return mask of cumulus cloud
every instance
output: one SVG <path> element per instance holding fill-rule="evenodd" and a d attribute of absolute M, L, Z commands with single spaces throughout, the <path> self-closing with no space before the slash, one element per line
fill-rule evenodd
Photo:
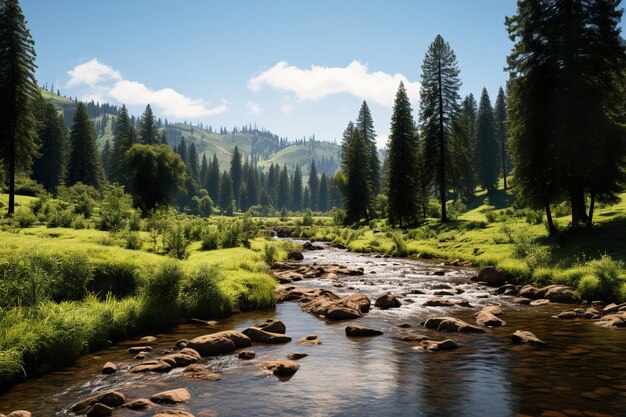
<path fill-rule="evenodd" d="M 246 106 L 251 113 L 254 114 L 258 114 L 262 113 L 262 110 L 258 103 L 250 101 L 249 100 L 246 104 Z"/>
<path fill-rule="evenodd" d="M 120 72 L 105 64 L 101 63 L 95 58 L 85 63 L 78 65 L 68 72 L 70 78 L 66 87 L 82 87 L 86 88 L 81 97 L 96 98 L 99 102 L 107 99 L 130 105 L 142 105 L 151 104 L 161 114 L 169 117 L 195 119 L 220 114 L 229 110 L 230 106 L 226 100 L 222 100 L 220 105 L 209 108 L 203 100 L 189 98 L 171 88 L 165 88 L 158 90 L 154 90 L 139 82 L 124 79 Z"/>
<path fill-rule="evenodd" d="M 419 98 L 420 82 L 411 82 L 403 74 L 389 74 L 380 71 L 370 72 L 367 66 L 355 60 L 345 67 L 335 67 L 313 66 L 309 69 L 302 69 L 283 61 L 279 62 L 272 67 L 249 79 L 248 88 L 256 93 L 266 86 L 277 90 L 293 93 L 299 101 L 317 101 L 334 94 L 349 94 L 388 107 L 392 107 L 397 89 L 400 82 L 404 83 L 409 97 L 415 100 Z"/>

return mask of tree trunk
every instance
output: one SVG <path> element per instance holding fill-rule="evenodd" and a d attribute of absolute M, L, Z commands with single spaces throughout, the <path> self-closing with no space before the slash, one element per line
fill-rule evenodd
<path fill-rule="evenodd" d="M 594 207 L 595 203 L 595 193 L 592 192 L 590 196 L 590 203 L 589 214 L 587 220 L 587 228 L 592 228 L 593 224 Z"/>
<path fill-rule="evenodd" d="M 504 135 L 500 134 L 502 135 L 501 140 L 501 150 L 502 166 L 504 185 L 504 190 L 507 190 L 507 181 L 506 162 L 505 141 Z M 502 133 L 503 128 L 503 124 L 501 121 L 501 126 L 500 128 Z"/>
<path fill-rule="evenodd" d="M 445 153 L 443 113 L 442 81 L 441 68 L 441 62 L 439 59 L 438 66 L 439 108 L 439 124 L 440 146 L 440 155 L 439 176 L 440 182 L 439 186 L 441 206 L 441 222 L 443 223 L 447 222 L 446 205 L 446 192 L 445 169 Z"/>
<path fill-rule="evenodd" d="M 572 228 L 578 228 L 581 222 L 585 223 L 589 220 L 586 211 L 586 206 L 583 192 L 577 190 L 570 192 L 570 202 L 572 213 Z"/>
<path fill-rule="evenodd" d="M 555 234 L 556 230 L 553 221 L 550 207 L 549 203 L 546 203 L 545 206 L 546 215 L 548 224 L 549 234 L 551 236 Z"/>

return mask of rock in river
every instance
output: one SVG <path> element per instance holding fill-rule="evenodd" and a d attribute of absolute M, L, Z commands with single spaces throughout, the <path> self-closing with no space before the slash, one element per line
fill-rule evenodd
<path fill-rule="evenodd" d="M 110 362 L 106 362 L 103 366 L 102 371 L 103 374 L 112 374 L 116 372 L 117 371 L 117 367 L 114 363 Z"/>
<path fill-rule="evenodd" d="M 188 341 L 187 347 L 195 350 L 203 356 L 210 355 L 216 355 L 229 353 L 238 349 L 251 346 L 251 340 L 245 335 L 239 332 L 231 330 L 200 336 Z"/>
<path fill-rule="evenodd" d="M 505 272 L 494 266 L 487 266 L 480 269 L 478 276 L 478 281 L 484 283 L 489 286 L 494 287 L 500 287 L 506 284 L 507 279 L 507 275 Z"/>
<path fill-rule="evenodd" d="M 301 252 L 294 250 L 289 250 L 288 253 L 288 259 L 293 260 L 300 261 L 304 259 L 302 252 Z"/>
<path fill-rule="evenodd" d="M 257 324 L 254 327 L 258 328 L 267 332 L 285 334 L 286 332 L 286 328 L 285 324 L 281 321 L 272 319 L 268 319 L 266 322 Z"/>
<path fill-rule="evenodd" d="M 506 325 L 506 322 L 502 320 L 497 316 L 503 314 L 501 310 L 498 306 L 487 306 L 480 311 L 477 316 L 476 321 L 478 325 L 490 327 L 498 327 Z"/>
<path fill-rule="evenodd" d="M 303 344 L 319 345 L 321 342 L 317 335 L 307 335 L 298 340 L 298 343 Z"/>
<path fill-rule="evenodd" d="M 534 335 L 532 332 L 518 330 L 511 335 L 511 339 L 513 344 L 524 344 L 537 345 L 541 346 L 546 345 L 546 343 Z"/>
<path fill-rule="evenodd" d="M 378 298 L 375 302 L 375 306 L 381 309 L 384 309 L 397 308 L 401 306 L 401 302 L 393 295 L 390 293 L 388 293 Z"/>
<path fill-rule="evenodd" d="M 105 405 L 109 407 L 118 407 L 123 405 L 126 401 L 126 397 L 122 393 L 114 391 L 110 391 L 104 393 L 96 394 L 74 405 L 70 410 L 76 414 L 85 414 L 97 403 Z"/>
<path fill-rule="evenodd" d="M 363 337 L 383 335 L 383 332 L 379 330 L 373 329 L 358 325 L 350 325 L 345 328 L 346 335 L 352 337 Z"/>
<path fill-rule="evenodd" d="M 414 350 L 435 352 L 435 351 L 456 349 L 458 346 L 452 339 L 447 339 L 442 341 L 437 341 L 425 340 L 421 342 L 421 344 L 412 348 Z"/>
<path fill-rule="evenodd" d="M 270 371 L 277 376 L 290 376 L 296 373 L 300 366 L 298 363 L 292 360 L 276 360 L 274 361 L 264 361 L 259 363 L 259 367 L 260 366 Z"/>
<path fill-rule="evenodd" d="M 291 337 L 278 333 L 273 333 L 259 329 L 255 327 L 246 328 L 242 333 L 250 338 L 252 341 L 269 344 L 278 344 L 287 343 L 291 341 Z"/>
<path fill-rule="evenodd" d="M 254 351 L 250 350 L 242 350 L 241 352 L 240 350 L 238 357 L 243 360 L 251 360 L 255 358 L 256 357 L 256 353 Z"/>
<path fill-rule="evenodd" d="M 152 402 L 160 404 L 174 404 L 186 402 L 190 400 L 191 396 L 187 390 L 183 388 L 177 388 L 179 389 L 170 390 L 158 393 L 152 396 L 150 399 Z"/>
<path fill-rule="evenodd" d="M 436 318 L 431 318 L 426 320 L 423 325 L 424 327 L 444 332 L 460 332 L 483 333 L 485 332 L 485 330 L 476 326 L 471 325 L 468 323 L 456 318 L 450 317 L 438 317 Z"/>

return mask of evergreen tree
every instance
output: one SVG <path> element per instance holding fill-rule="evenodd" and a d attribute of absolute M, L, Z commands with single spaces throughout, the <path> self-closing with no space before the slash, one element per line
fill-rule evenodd
<path fill-rule="evenodd" d="M 371 186 L 371 191 L 374 196 L 380 192 L 380 164 L 376 142 L 376 133 L 374 129 L 373 120 L 368 106 L 365 100 L 363 101 L 356 123 L 356 127 L 366 139 L 369 154 L 368 161 L 370 169 L 369 175 Z"/>
<path fill-rule="evenodd" d="M 463 112 L 455 117 L 452 122 L 450 138 L 450 156 L 446 170 L 449 172 L 450 184 L 460 198 L 464 201 L 469 201 L 474 195 L 474 191 L 476 186 L 475 177 L 474 161 L 472 147 L 475 141 L 471 139 L 471 134 L 472 128 L 470 127 L 471 119 L 469 115 Z M 422 157 L 425 163 L 425 157 Z"/>
<path fill-rule="evenodd" d="M 230 177 L 232 182 L 232 186 L 235 200 L 239 203 L 240 197 L 240 191 L 242 183 L 243 176 L 242 175 L 242 159 L 237 146 L 235 146 L 231 160 L 230 167 Z"/>
<path fill-rule="evenodd" d="M 160 134 L 159 136 L 156 122 L 155 117 L 152 110 L 150 105 L 148 104 L 145 109 L 144 113 L 142 115 L 139 128 L 139 132 L 140 140 L 142 144 L 151 145 L 156 145 L 162 142 Z"/>
<path fill-rule="evenodd" d="M 371 201 L 371 184 L 369 175 L 369 149 L 367 141 L 360 129 L 354 127 L 349 130 L 343 151 L 343 157 L 344 163 L 342 170 L 347 180 L 344 189 L 344 201 L 347 215 L 346 220 L 347 223 L 354 223 L 359 221 L 363 218 L 369 221 L 369 209 Z"/>
<path fill-rule="evenodd" d="M 490 193 L 497 188 L 498 177 L 500 165 L 499 160 L 499 145 L 496 138 L 496 130 L 493 110 L 487 90 L 483 88 L 481 95 L 478 113 L 478 125 L 476 145 L 477 179 L 480 185 Z"/>
<path fill-rule="evenodd" d="M 113 145 L 111 160 L 111 166 L 110 181 L 122 184 L 127 185 L 126 175 L 127 173 L 126 159 L 126 154 L 133 144 L 137 143 L 137 133 L 129 116 L 125 105 L 122 105 L 117 117 L 116 125 L 114 130 Z"/>
<path fill-rule="evenodd" d="M 302 187 L 302 178 L 300 166 L 296 166 L 292 181 L 291 188 L 291 204 L 292 210 L 296 211 L 300 211 L 302 208 L 303 188 Z"/>
<path fill-rule="evenodd" d="M 206 157 L 206 153 L 203 153 L 202 161 L 201 164 L 200 168 L 199 177 L 200 183 L 202 187 L 208 190 L 208 177 L 209 167 L 208 162 Z"/>
<path fill-rule="evenodd" d="M 289 178 L 286 165 L 284 165 L 279 177 L 278 189 L 277 194 L 277 207 L 275 207 L 279 209 L 288 208 L 289 204 L 290 189 Z"/>
<path fill-rule="evenodd" d="M 38 136 L 41 146 L 40 150 L 41 156 L 33 162 L 33 178 L 44 186 L 48 191 L 53 192 L 57 187 L 63 183 L 68 150 L 68 140 L 67 133 L 62 116 L 58 115 L 57 111 L 52 104 L 46 104 L 45 106 L 43 118 L 40 122 Z"/>
<path fill-rule="evenodd" d="M 222 212 L 228 215 L 232 215 L 233 213 L 234 198 L 232 181 L 230 175 L 225 170 L 221 176 L 220 189 L 220 205 Z"/>
<path fill-rule="evenodd" d="M 318 198 L 318 211 L 325 212 L 329 210 L 328 203 L 329 196 L 328 181 L 326 173 L 322 173 L 320 182 Z"/>
<path fill-rule="evenodd" d="M 198 182 L 200 178 L 200 173 L 199 160 L 197 150 L 195 145 L 193 142 L 189 145 L 188 158 L 187 162 L 191 173 L 192 178 Z"/>
<path fill-rule="evenodd" d="M 220 169 L 219 162 L 215 153 L 214 153 L 212 161 L 210 165 L 210 169 L 207 176 L 207 190 L 209 193 L 210 198 L 214 201 L 221 201 L 220 194 Z M 232 191 L 232 185 L 231 187 L 231 193 Z"/>
<path fill-rule="evenodd" d="M 247 209 L 254 205 L 258 205 L 258 199 L 259 195 L 258 188 L 256 171 L 252 166 L 248 170 L 246 181 L 246 201 L 247 205 L 246 209 Z"/>
<path fill-rule="evenodd" d="M 452 121 L 458 112 L 459 90 L 460 86 L 459 73 L 455 55 L 449 44 L 438 34 L 428 49 L 422 67 L 422 71 L 420 95 L 420 127 L 425 139 L 425 156 L 428 166 L 428 170 L 433 178 L 438 189 L 441 208 L 441 222 L 447 222 L 446 205 L 446 196 L 448 184 L 446 177 L 446 165 L 449 165 L 450 151 L 447 145 L 451 131 Z"/>
<path fill-rule="evenodd" d="M 33 111 L 33 103 L 39 94 L 35 77 L 35 54 L 34 44 L 21 9 L 17 0 L 3 0 L 0 4 L 0 157 L 8 177 L 9 192 L 8 211 L 9 216 L 14 213 L 15 199 L 15 180 L 16 172 L 28 172 L 31 167 L 33 158 L 38 156 L 38 148 L 36 126 Z"/>
<path fill-rule="evenodd" d="M 388 211 L 390 223 L 404 226 L 416 222 L 420 207 L 418 199 L 418 174 L 419 164 L 418 153 L 419 149 L 416 130 L 409 99 L 402 81 L 396 94 L 391 123 L 391 129 L 388 146 L 389 152 L 386 160 L 388 189 Z"/>
<path fill-rule="evenodd" d="M 304 206 L 310 208 L 314 211 L 318 210 L 319 185 L 319 179 L 317 173 L 317 171 L 314 160 L 312 160 L 309 170 L 309 175 L 308 188 L 310 191 L 309 200 L 309 204 Z"/>
<path fill-rule="evenodd" d="M 506 120 L 507 116 L 506 109 L 506 97 L 503 88 L 500 87 L 497 96 L 494 111 L 494 116 L 496 127 L 496 136 L 499 143 L 501 167 L 502 174 L 504 182 L 504 190 L 507 190 L 508 186 L 507 181 L 507 175 L 509 171 L 509 166 L 510 164 L 507 147 L 507 137 L 508 135 L 506 127 Z"/>
<path fill-rule="evenodd" d="M 181 139 L 178 148 L 176 152 L 178 153 L 182 160 L 185 165 L 185 166 L 189 167 L 189 153 L 186 140 L 185 138 L 181 136 Z"/>
<path fill-rule="evenodd" d="M 111 169 L 111 165 L 112 151 L 109 139 L 106 140 L 101 153 L 101 162 L 105 177 L 106 178 L 110 178 Z"/>
<path fill-rule="evenodd" d="M 70 141 L 71 147 L 67 172 L 66 185 L 70 186 L 80 182 L 94 187 L 99 190 L 103 185 L 103 174 L 102 167 L 96 144 L 96 136 L 92 122 L 89 119 L 84 103 L 80 102 L 76 108 L 74 119 L 70 135 Z"/>

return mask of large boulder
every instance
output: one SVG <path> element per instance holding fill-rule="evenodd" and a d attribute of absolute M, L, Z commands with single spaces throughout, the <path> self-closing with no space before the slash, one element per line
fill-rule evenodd
<path fill-rule="evenodd" d="M 423 325 L 424 327 L 437 330 L 443 332 L 460 332 L 479 333 L 483 333 L 486 331 L 483 329 L 472 325 L 459 319 L 451 317 L 438 317 L 436 318 L 431 318 L 426 320 Z"/>
<path fill-rule="evenodd" d="M 106 392 L 93 395 L 82 401 L 72 406 L 71 411 L 77 414 L 85 414 L 97 403 L 105 405 L 113 408 L 122 406 L 126 401 L 126 397 L 122 393 L 114 391 L 110 391 Z"/>
<path fill-rule="evenodd" d="M 482 309 L 478 314 L 476 319 L 476 323 L 481 326 L 492 327 L 498 327 L 506 325 L 506 322 L 499 318 L 498 315 L 504 314 L 498 306 L 489 306 Z"/>
<path fill-rule="evenodd" d="M 286 332 L 286 328 L 285 324 L 281 321 L 272 319 L 268 319 L 266 322 L 257 324 L 254 327 L 258 328 L 267 332 L 285 334 Z"/>
<path fill-rule="evenodd" d="M 274 333 L 262 330 L 255 327 L 246 328 L 242 333 L 250 338 L 252 341 L 269 344 L 276 344 L 287 343 L 291 341 L 291 337 L 278 333 Z"/>
<path fill-rule="evenodd" d="M 187 366 L 182 372 L 183 376 L 190 378 L 206 380 L 215 381 L 221 379 L 220 375 L 216 373 L 210 372 L 208 368 L 202 364 L 195 363 Z"/>
<path fill-rule="evenodd" d="M 375 302 L 375 306 L 381 309 L 384 309 L 397 308 L 401 306 L 401 302 L 393 295 L 390 293 L 388 293 L 378 298 Z"/>
<path fill-rule="evenodd" d="M 150 400 L 155 403 L 162 404 L 174 404 L 186 402 L 190 400 L 191 396 L 187 390 L 183 388 L 179 388 L 158 393 L 150 397 Z"/>
<path fill-rule="evenodd" d="M 133 373 L 142 373 L 147 372 L 164 373 L 169 372 L 172 368 L 171 364 L 160 359 L 152 360 L 143 362 L 137 365 L 132 366 L 130 370 Z"/>
<path fill-rule="evenodd" d="M 551 302 L 568 303 L 572 303 L 576 302 L 577 293 L 575 288 L 567 286 L 561 285 L 551 285 L 542 289 L 544 292 L 542 298 L 550 300 Z"/>
<path fill-rule="evenodd" d="M 612 328 L 621 328 L 626 327 L 626 312 L 622 312 L 620 313 L 610 314 L 603 317 L 599 320 L 594 323 L 595 324 L 603 327 Z"/>
<path fill-rule="evenodd" d="M 435 352 L 435 351 L 456 349 L 458 346 L 454 341 L 450 339 L 445 339 L 447 340 L 439 341 L 425 340 L 420 343 L 421 344 L 412 348 L 414 350 Z"/>
<path fill-rule="evenodd" d="M 293 260 L 300 261 L 304 259 L 302 252 L 294 250 L 289 250 L 288 253 L 288 259 Z"/>
<path fill-rule="evenodd" d="M 200 336 L 188 341 L 187 347 L 195 350 L 202 356 L 223 354 L 232 352 L 238 349 L 251 346 L 252 342 L 247 336 L 239 332 L 231 330 Z"/>
<path fill-rule="evenodd" d="M 273 361 L 263 361 L 258 364 L 267 370 L 272 372 L 276 376 L 286 377 L 291 376 L 296 373 L 300 366 L 298 363 L 292 360 L 277 360 Z"/>
<path fill-rule="evenodd" d="M 507 279 L 507 275 L 505 272 L 494 266 L 487 266 L 480 269 L 478 276 L 478 281 L 484 283 L 489 286 L 494 287 L 500 287 L 506 284 Z"/>
<path fill-rule="evenodd" d="M 114 363 L 110 362 L 106 362 L 103 366 L 102 371 L 103 374 L 112 374 L 116 372 L 117 371 L 117 367 Z"/>
<path fill-rule="evenodd" d="M 370 306 L 370 301 L 367 296 L 360 294 L 355 294 L 342 298 L 329 291 L 324 290 L 320 290 L 310 298 L 302 299 L 305 301 L 300 305 L 304 311 L 317 316 L 323 316 L 329 319 L 335 320 L 352 319 L 362 317 L 363 313 L 369 312 Z"/>
<path fill-rule="evenodd" d="M 345 328 L 346 335 L 352 337 L 363 337 L 383 335 L 383 332 L 379 330 L 373 329 L 358 325 L 350 325 Z"/>
<path fill-rule="evenodd" d="M 524 331 L 518 330 L 511 335 L 511 339 L 513 344 L 525 344 L 542 346 L 547 344 L 542 340 L 537 337 L 532 333 L 528 331 Z"/>
<path fill-rule="evenodd" d="M 200 360 L 201 358 L 200 354 L 196 350 L 189 348 L 183 348 L 180 352 L 173 354 L 167 355 L 161 358 L 161 360 L 169 364 L 172 368 L 179 367 L 184 367 L 196 362 Z"/>

